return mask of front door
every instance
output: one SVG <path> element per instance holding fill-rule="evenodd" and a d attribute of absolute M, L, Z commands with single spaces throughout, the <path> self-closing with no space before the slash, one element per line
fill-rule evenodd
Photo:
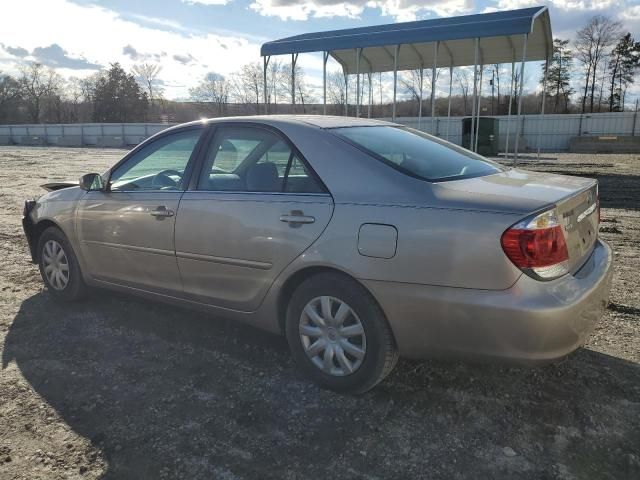
<path fill-rule="evenodd" d="M 110 176 L 108 191 L 91 191 L 86 194 L 79 204 L 77 218 L 77 229 L 81 252 L 91 277 L 98 280 L 175 296 L 181 295 L 182 287 L 175 256 L 174 239 L 175 215 L 188 178 L 190 161 L 202 132 L 202 126 L 161 136 L 136 152 L 114 168 Z"/>
<path fill-rule="evenodd" d="M 196 188 L 185 192 L 180 203 L 176 224 L 176 254 L 186 297 L 193 300 L 240 311 L 256 311 L 278 274 L 317 239 L 328 223 L 333 209 L 333 200 L 297 151 L 279 133 L 260 127 L 223 126 L 218 128 L 205 155 Z"/>

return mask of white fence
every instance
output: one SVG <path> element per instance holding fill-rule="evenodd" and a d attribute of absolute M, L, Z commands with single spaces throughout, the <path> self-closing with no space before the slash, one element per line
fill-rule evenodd
<path fill-rule="evenodd" d="M 539 138 L 541 151 L 559 151 L 568 150 L 570 138 L 578 136 L 640 136 L 640 120 L 637 112 L 620 112 L 622 113 L 576 114 L 550 114 L 543 117 L 539 115 L 524 115 L 520 118 L 521 130 L 520 150 L 537 150 Z M 146 124 L 142 123 L 120 124 L 104 124 L 0 125 L 0 144 L 35 145 L 93 146 L 124 147 L 138 144 L 146 138 L 170 126 L 166 124 Z M 462 134 L 462 117 L 445 117 L 423 118 L 420 122 L 415 117 L 399 117 L 396 122 L 432 133 L 460 145 Z M 509 150 L 513 151 L 517 124 L 516 117 L 499 116 L 499 149 L 504 150 L 508 121 L 510 130 L 509 139 Z"/>
<path fill-rule="evenodd" d="M 619 113 L 573 114 L 525 115 L 520 117 L 521 127 L 521 139 L 519 143 L 519 150 L 537 150 L 539 138 L 541 151 L 565 151 L 569 149 L 569 141 L 572 137 L 583 136 L 640 136 L 640 121 L 638 112 L 620 112 Z M 423 118 L 419 124 L 418 119 L 410 117 L 398 117 L 396 122 L 431 133 L 457 144 L 461 144 L 462 138 L 462 117 L 445 117 Z M 500 151 L 505 149 L 507 127 L 509 123 L 509 151 L 513 151 L 517 125 L 517 120 L 515 116 L 495 116 L 499 121 L 499 139 Z"/>

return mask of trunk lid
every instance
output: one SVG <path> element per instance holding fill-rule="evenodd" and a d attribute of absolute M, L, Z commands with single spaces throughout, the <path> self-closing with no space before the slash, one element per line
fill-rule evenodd
<path fill-rule="evenodd" d="M 569 268 L 572 273 L 578 270 L 588 258 L 593 250 L 597 239 L 599 218 L 597 199 L 597 183 L 590 187 L 562 200 L 557 203 L 558 217 L 562 224 L 569 255 Z"/>
<path fill-rule="evenodd" d="M 570 271 L 574 272 L 583 264 L 593 250 L 597 237 L 598 227 L 597 182 L 593 179 L 514 169 L 491 175 L 434 184 L 434 194 L 441 203 L 451 207 L 491 211 L 513 214 L 522 214 L 522 218 L 555 205 L 563 228 L 568 249 Z"/>

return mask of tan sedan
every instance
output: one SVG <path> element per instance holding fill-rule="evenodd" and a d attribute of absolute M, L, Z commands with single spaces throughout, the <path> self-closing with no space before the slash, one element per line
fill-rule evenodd
<path fill-rule="evenodd" d="M 142 143 L 104 174 L 87 174 L 76 187 L 65 185 L 25 205 L 24 226 L 33 257 L 52 296 L 73 301 L 84 294 L 88 286 L 105 287 L 196 308 L 286 334 L 295 360 L 319 384 L 339 391 L 360 393 L 373 387 L 393 369 L 399 355 L 415 358 L 440 355 L 491 358 L 521 362 L 546 362 L 563 357 L 584 343 L 607 304 L 612 270 L 611 248 L 598 239 L 599 207 L 595 180 L 510 169 L 434 137 L 392 123 L 339 117 L 271 116 L 218 119 L 172 127 Z"/>

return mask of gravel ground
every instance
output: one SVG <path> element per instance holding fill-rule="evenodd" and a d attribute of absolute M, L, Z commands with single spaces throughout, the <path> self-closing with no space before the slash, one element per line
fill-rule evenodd
<path fill-rule="evenodd" d="M 0 310 L 1 369 L 0 374 L 0 479 L 129 478 L 141 479 L 186 478 L 403 478 L 508 478 L 555 479 L 640 478 L 640 177 L 640 155 L 556 155 L 523 161 L 527 168 L 598 177 L 604 216 L 600 235 L 614 246 L 616 260 L 612 302 L 588 345 L 559 364 L 539 369 L 440 362 L 400 362 L 393 374 L 373 391 L 360 397 L 341 396 L 317 388 L 296 372 L 283 339 L 209 316 L 106 292 L 98 292 L 81 305 L 59 306 L 44 292 L 36 267 L 30 264 L 20 222 L 23 199 L 43 193 L 37 186 L 51 180 L 74 179 L 89 171 L 103 171 L 125 153 L 119 150 L 0 147 Z"/>

